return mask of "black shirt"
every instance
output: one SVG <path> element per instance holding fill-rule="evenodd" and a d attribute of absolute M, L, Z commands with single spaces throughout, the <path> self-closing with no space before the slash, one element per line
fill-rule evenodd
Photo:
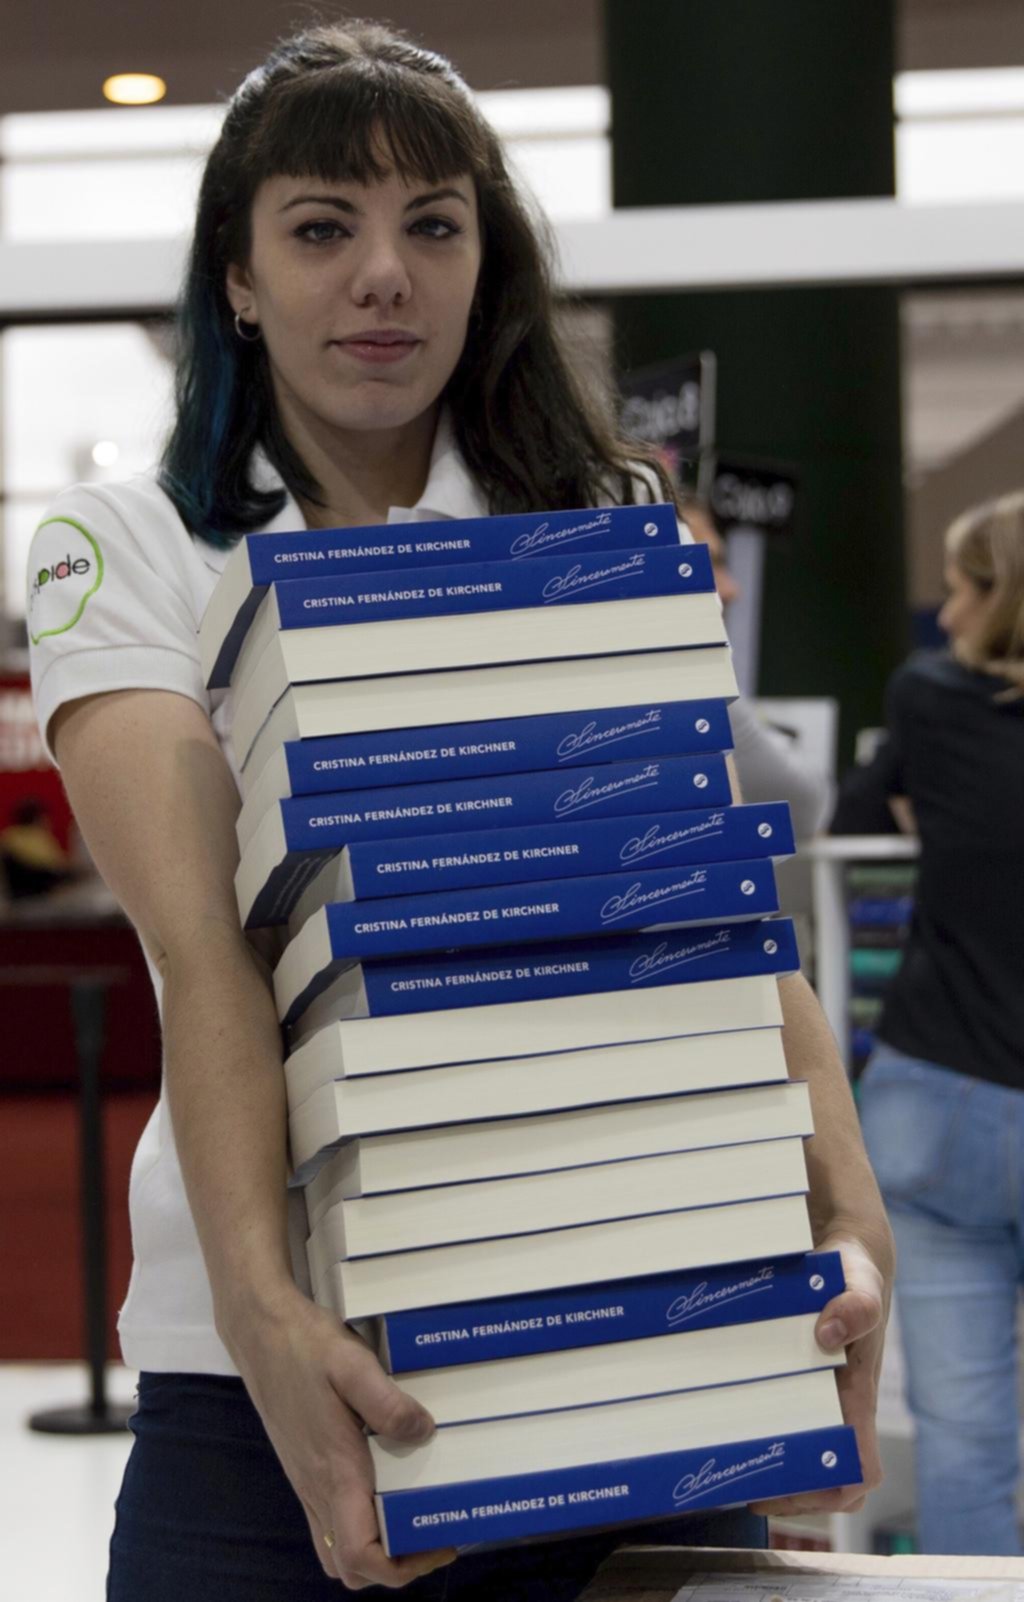
<path fill-rule="evenodd" d="M 888 687 L 886 711 L 891 740 L 890 793 L 910 796 L 922 843 L 914 916 L 904 962 L 888 993 L 877 1035 L 900 1051 L 981 1079 L 1024 1089 L 1024 699 L 996 700 L 1007 681 L 960 666 L 946 653 L 920 653 L 895 673 Z"/>

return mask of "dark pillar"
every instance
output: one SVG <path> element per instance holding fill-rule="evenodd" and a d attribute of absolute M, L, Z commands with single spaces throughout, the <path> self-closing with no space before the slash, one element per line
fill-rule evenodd
<path fill-rule="evenodd" d="M 907 644 L 903 567 L 898 292 L 888 287 L 840 287 L 622 297 L 615 305 L 617 356 L 621 371 L 705 347 L 718 355 L 718 439 L 724 452 L 789 460 L 801 475 L 797 529 L 791 542 L 769 547 L 765 570 L 760 692 L 768 695 L 833 694 L 841 701 L 841 761 L 849 760 L 853 730 L 879 721 L 882 686 Z M 612 97 L 614 203 L 617 207 L 766 202 L 893 195 L 893 0 L 605 0 L 608 80 Z M 752 217 L 748 251 L 757 259 L 757 216 Z"/>

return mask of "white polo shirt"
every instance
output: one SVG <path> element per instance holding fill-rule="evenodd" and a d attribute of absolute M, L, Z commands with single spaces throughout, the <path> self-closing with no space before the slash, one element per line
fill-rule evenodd
<path fill-rule="evenodd" d="M 118 484 L 77 485 L 57 496 L 36 532 L 30 549 L 27 610 L 34 702 L 44 741 L 52 716 L 63 703 L 97 693 L 133 688 L 176 692 L 192 698 L 209 714 L 224 756 L 238 778 L 228 743 L 232 693 L 206 690 L 201 679 L 197 632 L 200 619 L 229 554 L 191 537 L 154 475 L 146 474 Z M 165 1096 L 163 1091 L 134 1154 L 130 1185 L 133 1266 L 128 1294 L 118 1320 L 124 1363 L 135 1369 L 234 1375 L 237 1371 L 214 1329 L 212 1298 L 197 1235 L 186 1198 Z M 436 434 L 426 486 L 415 508 L 390 508 L 388 523 L 487 515 L 488 508 L 453 441 L 448 419 L 443 415 Z M 296 1192 L 290 1220 L 297 1280 L 304 1284 L 305 1208 Z M 263 532 L 299 530 L 307 525 L 291 497 Z M 159 1008 L 162 978 L 147 958 Z"/>

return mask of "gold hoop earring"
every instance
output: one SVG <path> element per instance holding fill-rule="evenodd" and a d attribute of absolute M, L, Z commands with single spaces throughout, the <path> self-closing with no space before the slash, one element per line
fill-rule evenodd
<path fill-rule="evenodd" d="M 246 324 L 242 322 L 240 314 L 236 313 L 234 317 L 234 325 L 236 334 L 244 343 L 257 343 L 261 338 L 261 333 L 258 325 Z M 252 328 L 254 332 L 244 332 L 248 328 Z"/>

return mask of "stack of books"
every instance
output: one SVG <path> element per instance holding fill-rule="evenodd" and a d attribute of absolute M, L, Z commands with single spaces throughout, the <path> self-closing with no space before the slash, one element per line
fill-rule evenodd
<path fill-rule="evenodd" d="M 647 507 L 246 537 L 230 558 L 200 629 L 207 683 L 232 686 L 234 747 L 243 786 L 237 897 L 245 927 L 287 926 L 273 985 L 286 1040 L 293 1182 L 305 1188 L 314 1297 L 356 1328 L 439 1422 L 432 1440 L 414 1448 L 371 1436 L 382 1536 L 389 1553 L 507 1540 L 851 1483 L 861 1478 L 852 1431 L 843 1426 L 831 1356 L 812 1337 L 817 1313 L 843 1284 L 837 1255 L 811 1251 L 803 1141 L 813 1131 L 807 1089 L 786 1077 L 777 978 L 799 966 L 792 927 L 778 912 L 772 861 L 795 849 L 785 804 L 732 805 L 726 759 L 735 682 L 706 549 L 680 545 L 672 508 Z"/>

